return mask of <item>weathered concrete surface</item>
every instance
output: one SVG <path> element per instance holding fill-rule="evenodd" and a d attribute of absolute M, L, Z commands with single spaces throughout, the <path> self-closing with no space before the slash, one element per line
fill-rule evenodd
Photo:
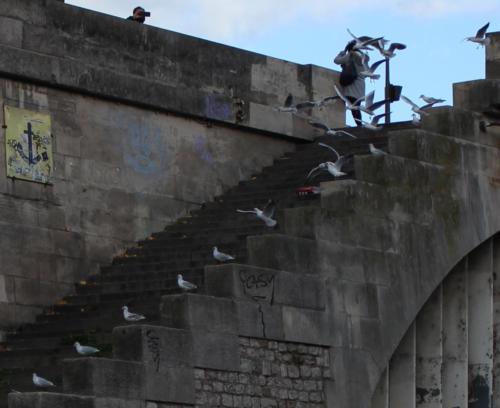
<path fill-rule="evenodd" d="M 488 33 L 489 43 L 486 47 L 486 79 L 500 79 L 500 32 L 496 32 L 494 33 Z"/>
<path fill-rule="evenodd" d="M 213 126 L 193 120 L 20 82 L 0 79 L 0 103 L 51 114 L 54 160 L 54 175 L 51 186 L 6 178 L 5 129 L 0 129 L 0 253 L 0 328 L 31 320 L 42 306 L 52 304 L 71 289 L 74 282 L 83 279 L 135 241 L 163 228 L 198 203 L 207 201 L 272 162 L 274 158 L 293 148 L 292 143 L 228 127 Z"/>
<path fill-rule="evenodd" d="M 20 78 L 130 103 L 239 125 L 301 138 L 310 138 L 315 132 L 310 126 L 304 126 L 305 121 L 288 114 L 277 116 L 272 107 L 282 104 L 289 92 L 294 95 L 296 102 L 329 96 L 333 93 L 333 84 L 338 76 L 337 72 L 310 65 L 300 65 L 158 28 L 134 23 L 121 18 L 94 12 L 52 0 L 3 0 L 0 8 L 0 60 L 0 75 Z M 344 124 L 343 105 L 337 104 L 335 109 L 324 111 L 319 115 L 333 125 Z"/>
<path fill-rule="evenodd" d="M 336 334 L 331 339 L 335 383 L 330 384 L 330 403 L 342 406 L 369 406 L 373 392 L 397 345 L 423 305 L 453 267 L 475 248 L 500 231 L 500 177 L 498 136 L 493 132 L 479 130 L 479 116 L 459 109 L 442 108 L 433 110 L 431 116 L 425 118 L 421 130 L 398 131 L 389 140 L 390 154 L 382 157 L 355 157 L 356 181 L 324 183 L 321 207 L 296 208 L 285 211 L 284 233 L 249 239 L 249 262 L 254 265 L 322 277 L 326 282 L 328 324 Z"/>

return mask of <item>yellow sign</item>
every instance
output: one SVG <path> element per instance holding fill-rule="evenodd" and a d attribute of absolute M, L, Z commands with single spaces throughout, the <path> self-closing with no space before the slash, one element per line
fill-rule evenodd
<path fill-rule="evenodd" d="M 52 140 L 51 135 L 51 119 L 49 115 L 22 109 L 8 106 L 4 106 L 6 133 L 6 154 L 7 176 L 15 178 L 50 184 L 53 168 Z"/>

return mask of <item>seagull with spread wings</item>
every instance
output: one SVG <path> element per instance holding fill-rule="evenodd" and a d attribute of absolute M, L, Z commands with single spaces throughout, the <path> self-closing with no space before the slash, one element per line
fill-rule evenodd
<path fill-rule="evenodd" d="M 318 143 L 319 146 L 324 147 L 329 149 L 336 155 L 337 159 L 335 162 L 328 161 L 320 164 L 311 170 L 308 174 L 306 178 L 307 179 L 311 178 L 313 175 L 316 176 L 318 171 L 327 171 L 334 177 L 339 177 L 347 175 L 347 173 L 343 172 L 342 167 L 352 158 L 349 156 L 342 156 L 332 147 L 326 144 L 322 143 Z"/>
<path fill-rule="evenodd" d="M 272 200 L 268 200 L 267 204 L 262 210 L 258 208 L 254 208 L 253 210 L 243 210 L 237 209 L 237 212 L 242 213 L 252 213 L 256 215 L 260 219 L 269 227 L 275 227 L 277 224 L 277 220 L 273 219 L 276 209 L 276 203 Z"/>
<path fill-rule="evenodd" d="M 404 95 L 401 95 L 401 99 L 406 103 L 410 105 L 412 111 L 418 114 L 427 116 L 430 114 L 424 110 L 427 109 L 433 106 L 435 104 L 433 103 L 428 103 L 420 107 Z"/>
<path fill-rule="evenodd" d="M 432 97 L 426 96 L 422 94 L 420 97 L 425 103 L 433 105 L 438 103 L 442 103 L 446 101 L 445 100 Z"/>
<path fill-rule="evenodd" d="M 486 24 L 478 30 L 475 36 L 465 38 L 466 41 L 470 41 L 480 45 L 480 46 L 484 46 L 488 44 L 489 44 L 489 38 L 485 36 L 490 23 L 489 22 Z"/>
<path fill-rule="evenodd" d="M 387 115 L 387 113 L 382 113 L 384 114 L 380 114 L 373 117 L 370 122 L 368 122 L 361 120 L 356 119 L 355 118 L 356 122 L 361 123 L 363 127 L 371 130 L 378 131 L 382 129 L 382 125 L 379 125 L 378 122 L 380 119 Z"/>
<path fill-rule="evenodd" d="M 342 130 L 341 129 L 337 130 L 331 128 L 325 124 L 320 122 L 309 120 L 308 123 L 312 126 L 318 129 L 323 130 L 325 135 L 334 136 L 338 136 L 345 135 L 352 138 L 357 138 L 357 137 L 346 131 Z"/>
<path fill-rule="evenodd" d="M 385 45 L 389 42 L 387 41 L 379 40 L 376 44 L 372 44 L 382 55 L 383 56 L 388 59 L 392 58 L 396 55 L 395 52 L 397 50 L 403 50 L 407 48 L 408 47 L 404 44 L 396 42 L 391 43 L 389 47 L 385 49 Z"/>
<path fill-rule="evenodd" d="M 375 74 L 375 71 L 381 64 L 386 62 L 386 59 L 379 60 L 374 63 L 370 65 L 368 65 L 369 58 L 368 55 L 364 55 L 362 59 L 364 70 L 360 72 L 360 74 L 373 80 L 376 80 L 380 78 L 380 74 Z"/>
<path fill-rule="evenodd" d="M 367 36 L 363 36 L 357 37 L 348 29 L 347 28 L 348 33 L 352 36 L 356 43 L 353 48 L 353 49 L 358 50 L 371 50 L 373 49 L 369 47 L 373 45 L 384 38 L 383 37 L 379 37 L 375 38 Z"/>

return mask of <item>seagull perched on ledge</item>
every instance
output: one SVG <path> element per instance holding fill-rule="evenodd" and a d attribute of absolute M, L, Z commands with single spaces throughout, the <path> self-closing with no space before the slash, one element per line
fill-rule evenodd
<path fill-rule="evenodd" d="M 35 373 L 33 373 L 32 380 L 35 386 L 43 388 L 51 387 L 55 387 L 54 383 L 42 377 L 37 376 L 37 374 Z"/>
<path fill-rule="evenodd" d="M 129 312 L 127 305 L 122 307 L 124 319 L 128 321 L 132 321 L 133 322 L 143 320 L 147 318 L 143 315 L 135 313 Z"/>
<path fill-rule="evenodd" d="M 74 345 L 78 354 L 83 355 L 91 355 L 99 352 L 100 350 L 94 347 L 90 346 L 81 345 L 79 342 L 75 342 Z"/>
<path fill-rule="evenodd" d="M 371 142 L 369 145 L 369 150 L 371 154 L 377 157 L 383 156 L 388 154 L 384 151 L 375 147 Z"/>
<path fill-rule="evenodd" d="M 435 105 L 433 104 L 442 103 L 446 101 L 444 99 L 440 99 L 432 97 L 429 97 L 422 94 L 420 97 L 425 102 L 428 104 Z"/>
<path fill-rule="evenodd" d="M 178 273 L 177 278 L 177 283 L 179 287 L 180 288 L 186 291 L 197 289 L 197 285 L 194 284 L 183 279 L 182 275 Z"/>
<path fill-rule="evenodd" d="M 216 245 L 213 248 L 213 258 L 220 262 L 226 262 L 231 260 L 235 260 L 236 259 L 232 256 L 225 253 L 219 251 Z"/>

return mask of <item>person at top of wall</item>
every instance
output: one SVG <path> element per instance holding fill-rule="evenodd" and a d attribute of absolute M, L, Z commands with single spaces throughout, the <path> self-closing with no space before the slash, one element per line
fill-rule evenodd
<path fill-rule="evenodd" d="M 143 8 L 139 6 L 133 9 L 133 14 L 126 19 L 137 22 L 141 24 L 145 22 L 145 17 L 150 17 L 151 13 L 150 12 L 146 12 L 144 8 Z"/>
<path fill-rule="evenodd" d="M 363 63 L 363 59 L 364 55 L 361 51 L 353 48 L 357 41 L 353 40 L 348 42 L 344 50 L 342 51 L 335 57 L 334 62 L 342 67 L 342 71 L 340 79 L 341 90 L 345 97 L 352 103 L 365 95 L 365 80 L 364 76 L 359 74 L 364 70 Z M 361 121 L 362 117 L 360 110 L 351 110 L 353 117 L 358 127 L 362 125 Z M 359 105 L 360 101 L 356 104 Z"/>

